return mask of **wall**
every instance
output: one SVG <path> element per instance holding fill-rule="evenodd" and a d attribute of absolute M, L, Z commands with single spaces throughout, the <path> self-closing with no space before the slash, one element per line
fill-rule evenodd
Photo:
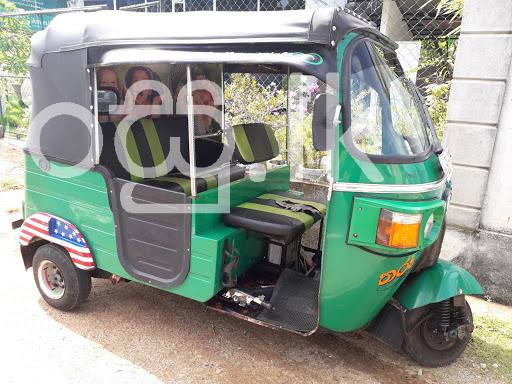
<path fill-rule="evenodd" d="M 512 296 L 509 292 L 512 287 L 512 181 L 511 177 L 512 161 L 510 150 L 512 143 L 512 69 L 511 64 L 512 42 L 512 0 L 496 0 L 491 3 L 477 0 L 466 0 L 450 98 L 449 102 L 445 142 L 453 156 L 454 166 L 453 184 L 454 188 L 448 215 L 449 229 L 443 251 L 443 257 L 453 260 L 466 267 L 478 277 L 488 293 L 499 301 L 512 304 Z"/>

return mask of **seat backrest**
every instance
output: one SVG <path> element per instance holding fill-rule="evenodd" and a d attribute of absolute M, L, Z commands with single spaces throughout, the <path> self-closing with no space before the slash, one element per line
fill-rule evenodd
<path fill-rule="evenodd" d="M 279 148 L 277 140 L 273 131 L 269 125 L 262 123 L 251 123 L 249 124 L 242 124 L 233 126 L 233 130 L 236 144 L 235 153 L 235 159 L 244 164 L 250 164 L 257 163 L 273 159 L 279 154 Z"/>
<path fill-rule="evenodd" d="M 119 156 L 129 156 L 134 162 L 140 166 L 151 168 L 145 171 L 144 178 L 151 178 L 174 171 L 166 164 L 165 160 L 168 156 L 170 151 L 170 140 L 172 136 L 178 138 L 180 145 L 180 149 L 184 158 L 188 160 L 188 126 L 186 116 L 170 116 L 153 119 L 149 118 L 143 118 L 132 123 L 127 133 L 125 147 L 123 153 L 119 154 L 115 152 L 115 135 L 120 123 L 101 123 L 103 138 L 103 146 L 100 163 L 110 169 L 117 177 L 134 181 L 140 181 L 141 177 L 135 175 L 123 167 Z"/>
<path fill-rule="evenodd" d="M 122 154 L 115 154 L 115 135 L 120 123 L 101 123 L 103 135 L 103 147 L 100 159 L 100 164 L 104 165 L 112 171 L 116 177 L 128 180 L 137 181 L 143 179 L 123 167 L 118 156 L 128 156 L 137 164 L 151 169 L 145 170 L 144 178 L 151 178 L 177 172 L 176 168 L 166 164 L 165 159 L 169 158 L 171 137 L 178 138 L 180 145 L 180 151 L 184 161 L 189 162 L 188 132 L 188 120 L 186 116 L 176 115 L 152 119 L 148 118 L 141 119 L 132 123 L 127 133 L 126 146 Z M 219 158 L 223 148 L 223 143 L 201 139 L 196 139 L 196 167 L 205 167 L 214 163 Z"/>

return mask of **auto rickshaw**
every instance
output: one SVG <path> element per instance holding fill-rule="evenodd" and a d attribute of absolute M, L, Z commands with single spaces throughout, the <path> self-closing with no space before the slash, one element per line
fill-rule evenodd
<path fill-rule="evenodd" d="M 465 350 L 473 330 L 472 314 L 464 295 L 482 295 L 482 288 L 468 272 L 439 258 L 445 230 L 445 215 L 451 191 L 451 162 L 437 137 L 425 105 L 415 85 L 405 76 L 395 52 L 397 45 L 356 14 L 335 7 L 301 11 L 156 14 L 106 11 L 58 15 L 45 30 L 34 34 L 29 65 L 33 88 L 32 120 L 26 147 L 26 190 L 19 239 L 25 268 L 32 267 L 36 285 L 47 304 L 68 312 L 84 302 L 91 290 L 91 277 L 133 281 L 202 302 L 210 308 L 263 326 L 307 336 L 321 328 L 336 332 L 367 331 L 426 366 L 442 366 L 452 362 Z M 291 182 L 291 126 L 305 127 L 300 134 L 310 137 L 317 152 L 330 153 L 325 200 L 317 201 Z M 269 98 L 257 99 L 245 90 L 250 88 L 273 89 Z M 301 240 L 316 231 L 318 242 L 312 246 Z M 198 91 L 203 80 L 213 84 L 207 95 Z M 274 100 L 287 91 L 284 106 Z M 268 84 L 269 74 L 280 80 Z"/>

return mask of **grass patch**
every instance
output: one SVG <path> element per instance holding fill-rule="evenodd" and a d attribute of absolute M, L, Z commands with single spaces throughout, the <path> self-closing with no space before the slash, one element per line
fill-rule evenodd
<path fill-rule="evenodd" d="M 23 187 L 21 184 L 14 179 L 7 179 L 3 180 L 0 180 L 0 192 L 15 190 L 20 189 Z"/>
<path fill-rule="evenodd" d="M 475 328 L 470 346 L 472 354 L 477 359 L 478 363 L 486 363 L 489 370 L 495 370 L 497 374 L 507 377 L 512 377 L 512 319 L 509 321 L 501 321 L 491 317 L 474 315 L 474 320 Z M 492 367 L 493 364 L 498 364 L 497 368 Z"/>

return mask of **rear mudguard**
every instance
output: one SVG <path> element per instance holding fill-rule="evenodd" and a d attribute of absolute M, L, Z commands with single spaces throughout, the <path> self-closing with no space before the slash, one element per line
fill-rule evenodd
<path fill-rule="evenodd" d="M 434 303 L 440 302 L 452 297 L 460 295 L 484 295 L 483 289 L 473 276 L 464 269 L 444 260 L 439 260 L 436 264 L 423 270 L 417 274 L 409 276 L 395 294 L 394 297 L 404 308 L 410 310 Z"/>

